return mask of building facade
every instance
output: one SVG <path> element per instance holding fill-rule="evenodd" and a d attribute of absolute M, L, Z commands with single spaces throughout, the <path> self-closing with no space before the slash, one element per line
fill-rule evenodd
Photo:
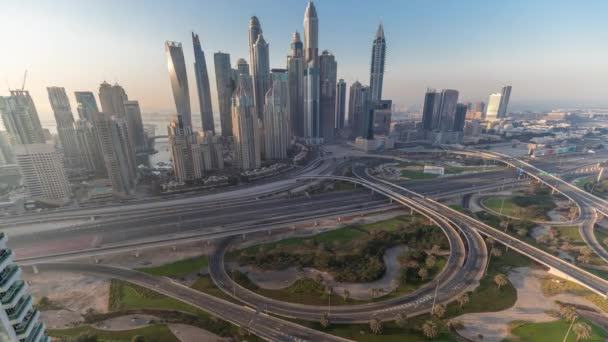
<path fill-rule="evenodd" d="M 10 135 L 12 144 L 29 144 L 44 143 L 46 140 L 35 105 L 28 91 L 22 90 L 10 90 L 10 96 L 0 97 L 0 112 L 5 128 Z"/>
<path fill-rule="evenodd" d="M 265 159 L 270 159 L 275 160 L 287 158 L 287 152 L 290 142 L 290 135 L 289 112 L 290 108 L 289 99 L 289 86 L 287 70 L 283 69 L 273 69 L 271 75 L 272 85 L 265 97 L 265 106 L 263 123 L 264 129 Z"/>
<path fill-rule="evenodd" d="M 321 133 L 324 143 L 331 143 L 334 141 L 335 131 L 336 92 L 337 76 L 337 63 L 333 54 L 326 50 L 324 50 L 319 58 L 320 68 L 320 106 L 321 128 Z"/>
<path fill-rule="evenodd" d="M 237 83 L 237 87 L 233 94 L 232 101 L 232 112 L 233 134 L 235 149 L 235 166 L 243 170 L 249 170 L 261 167 L 260 128 L 254 102 L 253 81 L 249 74 L 242 73 L 238 75 Z"/>
<path fill-rule="evenodd" d="M 486 109 L 485 119 L 489 121 L 495 121 L 500 118 L 499 117 L 498 115 L 502 99 L 502 94 L 500 93 L 494 93 L 489 96 L 489 97 Z"/>
<path fill-rule="evenodd" d="M 98 113 L 99 111 L 95 97 L 93 93 L 89 91 L 75 91 L 75 96 L 77 104 L 77 109 L 80 119 L 84 119 L 90 121 L 88 122 L 93 122 L 94 115 Z"/>
<path fill-rule="evenodd" d="M 179 119 L 174 119 L 168 126 L 168 130 L 169 142 L 171 147 L 173 164 L 174 176 L 177 182 L 182 183 L 200 181 L 203 177 L 203 170 L 204 170 L 201 150 L 198 141 L 197 133 L 193 132 L 191 127 L 180 125 Z"/>
<path fill-rule="evenodd" d="M 254 45 L 254 65 L 252 65 L 254 90 L 255 97 L 254 99 L 258 118 L 262 119 L 264 115 L 264 106 L 265 96 L 271 84 L 270 79 L 269 52 L 269 46 L 266 42 L 262 34 L 260 32 Z"/>
<path fill-rule="evenodd" d="M 56 122 L 57 131 L 64 155 L 66 167 L 71 168 L 81 168 L 82 164 L 75 133 L 74 120 L 70 103 L 65 90 L 63 87 L 47 87 L 48 96 L 54 115 Z"/>
<path fill-rule="evenodd" d="M 311 0 L 307 6 L 304 19 L 304 88 L 303 135 L 306 143 L 311 144 L 317 144 L 322 143 L 321 132 L 320 99 L 320 76 L 318 46 L 318 19 L 316 9 Z"/>
<path fill-rule="evenodd" d="M 104 81 L 100 86 L 99 93 L 99 97 L 102 110 L 105 114 L 107 114 L 122 118 L 125 114 L 124 107 L 124 102 L 128 101 L 128 97 L 123 87 L 117 84 L 111 85 Z"/>
<path fill-rule="evenodd" d="M 201 116 L 202 127 L 203 131 L 210 131 L 215 133 L 214 119 L 211 100 L 211 96 L 208 73 L 205 56 L 201 46 L 200 40 L 198 34 L 192 33 L 193 46 L 194 50 L 195 61 L 194 65 L 198 96 L 199 100 L 199 105 Z"/>
<path fill-rule="evenodd" d="M 129 138 L 130 138 L 132 147 L 134 148 L 136 153 L 145 152 L 148 148 L 147 137 L 144 131 L 143 123 L 140 106 L 138 101 L 124 101 L 125 115 L 125 119 L 127 123 Z"/>
<path fill-rule="evenodd" d="M 386 48 L 386 44 L 383 26 L 384 25 L 380 24 L 373 42 L 370 72 L 370 86 L 372 94 L 372 101 L 378 101 L 382 99 L 383 79 L 385 66 Z"/>
<path fill-rule="evenodd" d="M 304 137 L 304 117 L 303 113 L 304 109 L 304 82 L 303 78 L 304 74 L 304 67 L 303 44 L 300 39 L 299 33 L 295 31 L 291 45 L 291 51 L 287 58 L 287 64 L 289 88 L 290 108 L 291 135 L 298 137 Z"/>
<path fill-rule="evenodd" d="M 226 137 L 232 135 L 231 101 L 232 93 L 234 89 L 235 83 L 231 66 L 230 57 L 229 53 L 218 52 L 214 54 L 214 62 L 216 81 L 216 85 L 218 97 L 218 103 L 220 116 L 221 134 Z"/>
<path fill-rule="evenodd" d="M 185 127 L 192 127 L 191 112 L 190 99 L 185 61 L 181 43 L 167 41 L 165 44 L 165 48 L 168 66 L 169 75 L 171 83 L 173 95 L 177 111 L 178 121 Z"/>
<path fill-rule="evenodd" d="M 337 82 L 336 89 L 336 99 L 335 120 L 336 124 L 335 127 L 340 130 L 345 127 L 346 111 L 346 83 L 342 78 Z"/>

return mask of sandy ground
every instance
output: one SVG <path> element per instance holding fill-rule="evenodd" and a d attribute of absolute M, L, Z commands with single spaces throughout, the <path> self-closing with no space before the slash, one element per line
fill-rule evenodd
<path fill-rule="evenodd" d="M 513 269 L 509 274 L 509 279 L 517 290 L 518 297 L 514 306 L 506 310 L 496 312 L 467 314 L 454 318 L 464 323 L 464 329 L 458 331 L 459 334 L 473 341 L 479 341 L 478 334 L 484 335 L 482 341 L 501 341 L 509 335 L 508 323 L 513 321 L 544 322 L 556 320 L 556 318 L 546 313 L 550 310 L 559 310 L 558 301 L 591 307 L 601 312 L 601 310 L 582 298 L 574 295 L 562 294 L 550 297 L 545 297 L 541 290 L 540 283 L 540 278 L 547 275 L 547 272 L 526 267 Z"/>
<path fill-rule="evenodd" d="M 46 296 L 55 304 L 62 308 L 61 310 L 42 312 L 43 321 L 51 328 L 59 328 L 66 327 L 81 322 L 81 315 L 91 308 L 98 312 L 107 312 L 108 308 L 109 288 L 109 281 L 95 276 L 71 273 L 49 273 L 43 272 L 38 274 L 34 274 L 30 272 L 23 272 L 22 277 L 29 285 L 29 292 L 36 300 Z"/>
<path fill-rule="evenodd" d="M 178 324 L 170 324 L 168 326 L 172 332 L 180 341 L 185 342 L 208 342 L 227 341 L 231 341 L 228 339 L 222 338 L 206 330 L 201 329 L 193 326 Z"/>
<path fill-rule="evenodd" d="M 285 270 L 275 271 L 263 271 L 249 266 L 239 267 L 240 271 L 247 273 L 248 277 L 259 287 L 269 289 L 279 289 L 284 288 L 290 285 L 298 279 L 305 277 L 315 279 L 320 275 L 323 277 L 325 284 L 332 286 L 336 294 L 342 295 L 346 289 L 350 292 L 350 297 L 356 299 L 365 300 L 370 299 L 369 291 L 371 288 L 380 289 L 384 295 L 391 292 L 399 285 L 395 280 L 399 277 L 400 266 L 397 258 L 402 253 L 407 250 L 407 246 L 399 246 L 388 249 L 383 257 L 386 267 L 386 271 L 382 277 L 374 282 L 362 283 L 344 283 L 335 281 L 332 275 L 326 272 L 322 272 L 311 268 L 306 268 L 299 272 L 295 267 L 291 267 Z"/>

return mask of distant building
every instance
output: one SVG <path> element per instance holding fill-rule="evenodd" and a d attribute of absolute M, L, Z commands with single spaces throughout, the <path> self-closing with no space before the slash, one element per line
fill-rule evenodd
<path fill-rule="evenodd" d="M 99 111 L 96 100 L 93 93 L 89 91 L 75 91 L 75 96 L 77 104 L 77 109 L 80 119 L 85 119 L 89 121 L 93 123 L 94 117 Z"/>
<path fill-rule="evenodd" d="M 262 33 L 262 29 L 259 20 L 256 16 L 251 16 L 249 23 L 249 31 L 248 29 L 249 35 L 249 62 L 250 63 L 252 70 L 256 64 L 255 57 L 255 43 L 257 42 L 258 38 Z M 254 73 L 253 69 L 252 73 Z"/>
<path fill-rule="evenodd" d="M 245 75 L 250 75 L 250 69 L 248 64 L 246 60 L 242 58 L 241 58 L 237 60 L 237 66 L 235 78 L 235 84 L 237 81 L 238 75 L 244 74 Z M 236 83 L 235 85 L 235 90 L 236 88 Z"/>
<path fill-rule="evenodd" d="M 232 103 L 232 115 L 233 133 L 235 148 L 235 161 L 238 168 L 245 170 L 255 169 L 261 167 L 260 129 L 254 102 L 253 83 L 250 75 L 243 73 L 238 75 L 237 87 L 233 94 Z"/>
<path fill-rule="evenodd" d="M 386 48 L 386 44 L 383 26 L 384 25 L 380 24 L 373 42 L 371 63 L 370 82 L 372 101 L 378 101 L 382 99 L 383 78 L 385 66 Z"/>
<path fill-rule="evenodd" d="M 454 125 L 452 130 L 454 131 L 461 132 L 465 129 L 464 128 L 466 117 L 467 112 L 467 108 L 466 104 L 458 103 L 456 107 Z"/>
<path fill-rule="evenodd" d="M 124 101 L 125 113 L 125 118 L 127 123 L 128 129 L 129 138 L 131 139 L 131 145 L 135 148 L 135 152 L 144 152 L 148 149 L 147 142 L 147 137 L 144 130 L 141 112 L 138 101 Z"/>
<path fill-rule="evenodd" d="M 498 114 L 501 102 L 502 97 L 502 93 L 494 93 L 489 96 L 488 105 L 487 103 L 485 119 L 489 121 L 494 121 L 498 119 L 499 118 Z"/>
<path fill-rule="evenodd" d="M 178 117 L 177 120 L 183 127 L 192 127 L 190 99 L 185 61 L 181 43 L 167 41 L 165 44 L 165 48 L 168 66 L 170 80 Z"/>
<path fill-rule="evenodd" d="M 357 81 L 350 86 L 349 111 L 349 116 L 348 120 L 351 133 L 351 140 L 360 137 L 367 140 L 369 136 L 373 137 L 373 104 L 371 98 L 371 91 L 369 87 L 361 85 L 362 84 Z"/>
<path fill-rule="evenodd" d="M 49 99 L 55 118 L 57 126 L 57 130 L 59 138 L 64 155 L 66 167 L 71 168 L 78 168 L 82 167 L 79 157 L 79 152 L 75 134 L 74 121 L 70 103 L 65 90 L 63 87 L 48 87 L 47 90 Z"/>
<path fill-rule="evenodd" d="M 0 282 L 2 285 L 2 306 L 0 309 L 0 341 L 39 342 L 49 342 L 50 338 L 45 335 L 45 325 L 40 319 L 40 312 L 34 305 L 34 299 L 27 293 L 28 289 L 28 283 L 20 279 L 21 270 L 18 265 L 13 262 L 14 254 L 7 246 L 7 237 L 4 233 L 0 232 Z"/>
<path fill-rule="evenodd" d="M 374 135 L 383 135 L 387 136 L 390 132 L 391 121 L 392 117 L 392 100 L 379 100 L 374 102 L 373 107 L 373 129 Z"/>
<path fill-rule="evenodd" d="M 287 158 L 287 150 L 290 144 L 289 105 L 289 91 L 287 70 L 283 69 L 273 69 L 271 75 L 272 85 L 265 97 L 265 108 L 263 121 L 264 129 L 265 158 L 274 160 Z"/>
<path fill-rule="evenodd" d="M 23 181 L 30 197 L 36 200 L 56 204 L 64 204 L 68 202 L 71 196 L 71 192 L 65 171 L 62 154 L 52 145 L 39 143 L 37 144 L 31 144 L 17 145 L 14 150 L 16 161 L 21 173 Z"/>
<path fill-rule="evenodd" d="M 194 68 L 197 87 L 197 92 L 199 100 L 199 106 L 201 113 L 202 131 L 208 131 L 215 132 L 213 113 L 211 99 L 209 80 L 205 56 L 200 43 L 199 37 L 196 33 L 192 33 L 193 44 L 195 60 Z"/>
<path fill-rule="evenodd" d="M 231 101 L 232 91 L 234 90 L 235 82 L 232 76 L 232 72 L 230 59 L 230 55 L 227 53 L 218 52 L 214 54 L 214 60 L 216 80 L 216 85 L 218 97 L 218 103 L 220 115 L 221 131 L 222 136 L 232 136 L 231 105 Z"/>
<path fill-rule="evenodd" d="M 78 146 L 79 156 L 83 167 L 89 174 L 93 174 L 97 177 L 107 177 L 107 172 L 102 151 L 98 140 L 97 131 L 93 123 L 85 119 L 81 119 L 75 122 L 75 130 L 76 142 Z"/>
<path fill-rule="evenodd" d="M 337 82 L 336 89 L 336 102 L 335 119 L 336 125 L 334 126 L 338 129 L 342 129 L 345 127 L 346 109 L 346 83 L 342 78 Z"/>
<path fill-rule="evenodd" d="M 303 112 L 304 123 L 303 130 L 305 142 L 309 144 L 317 144 L 322 143 L 321 130 L 320 101 L 320 77 L 319 64 L 318 41 L 318 19 L 316 9 L 312 1 L 307 6 L 304 18 L 304 114 Z"/>
<path fill-rule="evenodd" d="M 505 118 L 507 114 L 508 106 L 512 87 L 509 85 L 510 86 L 505 86 L 502 88 L 501 95 L 501 99 L 500 104 L 498 110 L 498 118 Z"/>
<path fill-rule="evenodd" d="M 99 97 L 102 110 L 105 114 L 122 118 L 125 114 L 124 107 L 124 102 L 128 101 L 128 97 L 125 91 L 121 86 L 117 84 L 111 85 L 104 81 L 100 86 L 99 93 Z"/>
<path fill-rule="evenodd" d="M 460 143 L 462 140 L 462 131 L 466 114 L 467 105 L 458 105 L 458 91 L 449 89 L 442 90 L 440 93 L 433 89 L 428 89 L 425 95 L 423 111 L 422 124 L 424 135 L 424 139 L 434 144 Z"/>
<path fill-rule="evenodd" d="M 11 90 L 10 96 L 0 97 L 0 112 L 5 128 L 10 135 L 12 144 L 28 144 L 45 143 L 46 140 L 44 132 L 40 123 L 39 116 L 33 101 L 28 91 L 22 90 Z"/>
<path fill-rule="evenodd" d="M 287 64 L 290 100 L 290 128 L 292 136 L 303 137 L 304 135 L 304 119 L 303 115 L 304 105 L 304 85 L 303 81 L 304 69 L 304 58 L 303 45 L 300 39 L 299 33 L 295 31 L 291 45 L 291 51 L 287 58 Z"/>
<path fill-rule="evenodd" d="M 203 167 L 205 171 L 210 170 L 220 170 L 224 168 L 223 150 L 223 146 L 222 142 L 219 137 L 214 135 L 209 132 L 205 132 L 208 134 L 199 135 L 199 143 L 201 150 L 203 162 Z"/>
<path fill-rule="evenodd" d="M 168 127 L 169 142 L 171 147 L 172 153 L 174 176 L 178 182 L 182 183 L 187 182 L 194 182 L 202 179 L 204 167 L 203 165 L 202 154 L 196 133 L 193 132 L 191 127 L 181 125 L 178 118 L 171 121 Z"/>
<path fill-rule="evenodd" d="M 257 116 L 261 120 L 264 115 L 264 106 L 265 96 L 271 84 L 270 77 L 269 46 L 264 39 L 263 34 L 259 33 L 253 47 L 254 58 L 251 66 L 253 71 L 252 75 L 253 77 L 254 93 L 255 95 L 254 100 L 256 108 Z"/>
<path fill-rule="evenodd" d="M 333 54 L 326 50 L 324 50 L 319 58 L 320 70 L 320 107 L 321 133 L 324 143 L 331 143 L 334 141 L 335 129 L 336 93 L 337 73 L 337 63 Z"/>

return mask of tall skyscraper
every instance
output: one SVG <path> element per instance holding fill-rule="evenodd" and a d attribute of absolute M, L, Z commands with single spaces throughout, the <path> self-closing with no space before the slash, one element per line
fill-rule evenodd
<path fill-rule="evenodd" d="M 81 161 L 83 168 L 89 173 L 93 174 L 97 177 L 107 177 L 107 171 L 104 162 L 103 154 L 100 147 L 97 135 L 97 130 L 91 121 L 85 119 L 81 119 L 75 122 L 75 131 L 79 154 L 79 158 Z"/>
<path fill-rule="evenodd" d="M 30 197 L 36 200 L 57 204 L 64 204 L 69 201 L 71 193 L 64 166 L 62 154 L 54 146 L 49 144 L 38 143 L 34 144 L 17 145 L 14 150 L 16 161 L 23 179 L 24 184 Z"/>
<path fill-rule="evenodd" d="M 227 53 L 218 52 L 214 54 L 214 61 L 216 81 L 216 85 L 218 96 L 218 103 L 220 115 L 221 131 L 222 136 L 232 136 L 231 102 L 232 92 L 234 89 L 234 84 L 235 82 L 232 76 L 232 71 L 230 59 L 230 55 Z"/>
<path fill-rule="evenodd" d="M 127 125 L 125 119 L 112 115 L 101 112 L 94 117 L 94 125 L 97 132 L 99 147 L 102 152 L 107 174 L 115 194 L 124 196 L 132 193 L 135 187 L 137 174 L 135 156 L 133 155 L 134 149 L 129 138 Z"/>
<path fill-rule="evenodd" d="M 8 132 L 4 131 L 0 131 L 0 158 L 3 162 L 2 165 L 9 164 L 15 164 L 13 148 L 10 143 L 11 138 Z"/>
<path fill-rule="evenodd" d="M 264 39 L 263 34 L 260 33 L 258 36 L 253 48 L 254 57 L 252 62 L 256 63 L 251 65 L 253 72 L 253 76 L 255 99 L 254 98 L 258 118 L 262 119 L 264 115 L 264 100 L 270 86 L 270 77 L 269 54 L 269 46 Z"/>
<path fill-rule="evenodd" d="M 378 101 L 382 99 L 383 79 L 385 66 L 386 48 L 386 43 L 384 33 L 383 25 L 380 24 L 373 42 L 371 62 L 370 81 L 370 86 L 372 93 L 372 101 Z"/>
<path fill-rule="evenodd" d="M 356 116 L 357 107 L 359 102 L 359 97 L 361 94 L 361 89 L 362 85 L 359 81 L 355 81 L 351 86 L 349 90 L 348 126 L 351 132 L 351 138 L 356 138 L 357 134 L 359 131 L 357 127 L 356 120 L 355 116 Z"/>
<path fill-rule="evenodd" d="M 499 117 L 497 118 L 502 118 L 506 117 L 507 113 L 508 105 L 510 98 L 511 90 L 512 88 L 509 84 L 508 86 L 504 86 L 502 89 L 501 95 L 501 99 L 497 115 Z"/>
<path fill-rule="evenodd" d="M 144 130 L 140 106 L 138 101 L 124 101 L 125 117 L 127 124 L 129 137 L 131 141 L 132 146 L 135 150 L 135 152 L 143 152 L 147 150 L 147 138 Z"/>
<path fill-rule="evenodd" d="M 233 94 L 232 101 L 232 114 L 233 134 L 235 146 L 235 158 L 236 166 L 244 170 L 255 169 L 261 167 L 261 157 L 259 120 L 255 109 L 254 100 L 253 84 L 251 76 L 245 73 L 238 74 L 237 87 Z"/>
<path fill-rule="evenodd" d="M 265 159 L 287 159 L 287 151 L 290 142 L 289 113 L 290 108 L 289 103 L 289 91 L 287 70 L 283 69 L 273 69 L 271 75 L 272 85 L 265 97 L 265 106 L 263 122 L 264 127 Z"/>
<path fill-rule="evenodd" d="M 454 125 L 453 127 L 453 131 L 459 132 L 463 132 L 464 130 L 465 123 L 466 119 L 467 109 L 468 109 L 466 105 L 461 103 L 458 103 L 456 108 Z"/>
<path fill-rule="evenodd" d="M 201 113 L 202 131 L 208 131 L 215 132 L 213 113 L 211 99 L 209 80 L 205 56 L 200 43 L 199 36 L 196 34 L 192 33 L 192 37 L 194 50 L 195 62 L 194 66 L 197 86 L 197 90 L 199 101 L 199 105 Z"/>
<path fill-rule="evenodd" d="M 390 128 L 392 117 L 392 100 L 378 100 L 373 102 L 373 129 L 374 135 L 382 135 L 387 136 L 390 132 Z"/>
<path fill-rule="evenodd" d="M 201 149 L 203 164 L 203 169 L 205 170 L 224 169 L 223 150 L 223 145 L 221 141 L 220 137 L 208 133 L 206 134 L 204 133 L 198 137 L 199 139 L 200 151 Z"/>
<path fill-rule="evenodd" d="M 111 85 L 104 81 L 100 86 L 99 93 L 99 97 L 103 113 L 119 117 L 124 117 L 124 102 L 128 101 L 128 97 L 125 91 L 121 86 L 117 84 Z"/>
<path fill-rule="evenodd" d="M 345 80 L 341 79 L 337 82 L 336 89 L 336 97 L 335 120 L 335 127 L 338 129 L 343 129 L 345 125 L 346 101 L 346 85 Z"/>
<path fill-rule="evenodd" d="M 330 143 L 334 141 L 335 129 L 336 124 L 335 120 L 336 104 L 337 63 L 333 54 L 326 50 L 324 50 L 319 58 L 320 70 L 320 106 L 321 128 L 321 135 L 325 143 Z"/>
<path fill-rule="evenodd" d="M 427 131 L 431 131 L 436 128 L 435 123 L 439 114 L 439 109 L 441 101 L 441 97 L 440 93 L 433 89 L 427 89 L 425 96 L 423 108 L 422 123 L 423 130 Z"/>
<path fill-rule="evenodd" d="M 93 122 L 93 118 L 95 114 L 99 112 L 96 100 L 93 93 L 89 91 L 75 91 L 75 96 L 77 104 L 77 109 L 80 119 L 85 119 L 89 121 L 89 122 Z"/>
<path fill-rule="evenodd" d="M 237 66 L 235 78 L 237 84 L 238 82 L 238 75 L 244 74 L 246 75 L 250 75 L 250 69 L 248 64 L 246 60 L 242 58 L 241 58 L 237 60 Z M 236 83 L 235 85 L 235 90 L 236 88 Z"/>
<path fill-rule="evenodd" d="M 175 179 L 179 182 L 191 182 L 201 180 L 203 176 L 203 162 L 200 147 L 197 138 L 197 134 L 193 132 L 191 127 L 187 126 L 182 126 L 179 120 L 174 119 L 168 126 L 168 130 L 169 140 L 172 151 L 173 166 Z"/>
<path fill-rule="evenodd" d="M 289 83 L 290 101 L 290 111 L 291 133 L 293 136 L 302 137 L 304 136 L 304 132 L 303 128 L 304 120 L 303 112 L 304 108 L 304 85 L 303 81 L 304 71 L 304 58 L 303 45 L 300 39 L 299 33 L 295 31 L 291 45 L 291 51 L 287 58 L 287 66 Z"/>
<path fill-rule="evenodd" d="M 253 69 L 256 64 L 254 50 L 254 46 L 258 39 L 258 35 L 262 34 L 262 29 L 259 20 L 256 16 L 251 16 L 249 23 L 249 63 Z M 252 75 L 254 72 L 252 69 Z"/>
<path fill-rule="evenodd" d="M 63 87 L 47 87 L 48 97 L 55 117 L 57 130 L 59 138 L 64 155 L 66 167 L 71 168 L 76 168 L 81 167 L 80 155 L 76 139 L 74 125 L 74 120 L 70 103 L 65 90 Z"/>
<path fill-rule="evenodd" d="M 35 105 L 28 91 L 22 90 L 10 90 L 10 96 L 0 97 L 0 110 L 5 128 L 10 135 L 12 144 L 27 144 L 44 143 L 46 140 Z"/>
<path fill-rule="evenodd" d="M 494 121 L 498 119 L 498 115 L 500 107 L 502 100 L 502 94 L 500 93 L 494 93 L 489 96 L 489 97 L 486 109 L 485 119 L 489 121 Z"/>
<path fill-rule="evenodd" d="M 459 92 L 457 90 L 449 89 L 444 89 L 441 93 L 441 100 L 439 108 L 439 114 L 436 118 L 436 120 L 434 123 L 434 129 L 442 131 L 451 131 L 454 126 L 456 108 L 458 101 Z"/>
<path fill-rule="evenodd" d="M 304 93 L 304 137 L 308 143 L 316 144 L 321 141 L 320 93 L 320 84 L 318 46 L 318 19 L 316 10 L 312 1 L 310 1 L 307 6 L 304 18 Z"/>
<path fill-rule="evenodd" d="M 169 75 L 171 82 L 173 94 L 177 112 L 177 118 L 183 127 L 192 127 L 191 111 L 187 75 L 185 61 L 181 43 L 168 41 L 165 44 L 165 48 L 167 59 Z"/>
<path fill-rule="evenodd" d="M 13 260 L 14 256 L 13 252 L 7 247 L 7 237 L 5 233 L 0 232 L 0 280 L 3 285 L 2 292 L 2 306 L 0 309 L 0 341 L 39 342 L 49 342 L 50 338 L 45 335 L 45 325 L 40 319 L 40 311 L 34 307 L 34 299 L 27 292 L 28 284 L 24 281 L 20 279 L 21 270 L 19 266 L 15 264 Z"/>

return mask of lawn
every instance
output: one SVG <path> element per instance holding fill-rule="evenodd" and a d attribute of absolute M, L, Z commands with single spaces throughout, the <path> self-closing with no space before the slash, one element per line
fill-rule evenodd
<path fill-rule="evenodd" d="M 496 197 L 487 197 L 482 200 L 482 205 L 495 212 L 500 213 L 507 216 L 516 216 L 516 210 L 517 206 L 513 202 L 512 198 Z"/>
<path fill-rule="evenodd" d="M 202 269 L 206 269 L 208 265 L 208 259 L 206 255 L 182 260 L 156 267 L 142 268 L 137 270 L 151 275 L 157 276 L 178 277 L 185 276 L 192 273 L 196 272 L 200 272 Z"/>
<path fill-rule="evenodd" d="M 49 336 L 59 338 L 75 341 L 80 337 L 87 335 L 91 336 L 92 335 L 96 336 L 99 341 L 126 342 L 131 342 L 134 336 L 143 336 L 147 342 L 178 342 L 180 341 L 170 330 L 166 325 L 152 325 L 147 327 L 137 329 L 116 331 L 103 330 L 99 330 L 89 326 L 82 326 L 74 328 L 64 329 L 47 329 L 46 332 Z"/>
<path fill-rule="evenodd" d="M 307 326 L 341 337 L 361 342 L 400 342 L 404 341 L 413 342 L 426 342 L 431 341 L 422 335 L 421 328 L 428 316 L 413 318 L 408 320 L 408 326 L 403 328 L 398 327 L 394 322 L 383 322 L 382 334 L 376 335 L 370 332 L 369 324 L 337 325 L 332 325 L 326 329 L 322 328 L 319 323 L 303 323 Z M 438 337 L 433 340 L 445 342 L 452 341 L 458 341 L 447 329 L 443 328 Z"/>
<path fill-rule="evenodd" d="M 567 238 L 571 244 L 576 245 L 584 245 L 585 243 L 582 237 L 579 232 L 579 226 L 554 226 L 552 229 L 558 233 L 560 238 Z"/>
<path fill-rule="evenodd" d="M 558 321 L 539 323 L 525 323 L 513 329 L 512 334 L 524 341 L 535 342 L 545 342 L 562 341 L 564 338 L 569 327 L 570 323 L 564 320 L 558 320 Z M 604 341 L 607 336 L 606 332 L 589 321 L 580 318 L 577 322 L 583 322 L 589 324 L 592 328 L 592 333 L 590 338 L 586 339 L 582 339 L 579 341 Z M 571 330 L 566 341 L 574 342 L 578 340 L 575 333 Z"/>
<path fill-rule="evenodd" d="M 511 197 L 490 197 L 482 200 L 482 205 L 498 213 L 509 216 L 530 220 L 549 220 L 548 212 L 556 207 L 555 201 L 555 197 L 549 193 L 546 189 L 536 187 L 533 192 L 516 193 Z"/>
<path fill-rule="evenodd" d="M 455 166 L 448 166 L 444 168 L 445 175 L 446 174 L 457 174 L 465 172 L 484 172 L 495 171 L 504 170 L 504 167 L 480 166 L 465 167 Z"/>
<path fill-rule="evenodd" d="M 406 178 L 413 180 L 436 179 L 440 175 L 436 174 L 424 173 L 423 171 L 409 170 L 401 170 L 401 177 Z"/>

